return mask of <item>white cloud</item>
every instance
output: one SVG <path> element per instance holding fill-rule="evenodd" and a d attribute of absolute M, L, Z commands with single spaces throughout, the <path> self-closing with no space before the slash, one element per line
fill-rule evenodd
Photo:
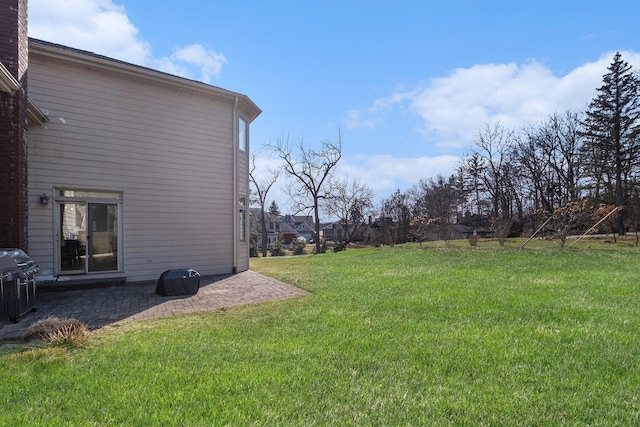
<path fill-rule="evenodd" d="M 384 98 L 381 98 L 377 100 L 369 107 L 367 111 L 371 113 L 387 110 L 393 107 L 398 104 L 402 103 L 407 100 L 411 100 L 416 94 L 418 90 L 411 90 L 413 91 L 408 91 L 396 93 L 393 94 Z"/>
<path fill-rule="evenodd" d="M 212 77 L 218 77 L 223 65 L 227 63 L 226 58 L 221 54 L 208 49 L 199 44 L 194 44 L 176 48 L 171 56 L 158 58 L 154 57 L 150 43 L 139 36 L 139 31 L 129 19 L 125 7 L 110 0 L 29 0 L 29 36 L 51 42 L 88 51 L 185 77 L 198 79 L 208 83 Z"/>
<path fill-rule="evenodd" d="M 116 4 L 109 0 L 29 0 L 29 35 L 32 37 L 101 54 L 118 59 L 142 65 L 146 65 L 151 55 L 150 43 L 138 38 L 138 30 L 128 19 L 124 6 Z"/>
<path fill-rule="evenodd" d="M 176 49 L 171 57 L 171 62 L 176 63 L 181 62 L 198 66 L 202 74 L 201 76 L 201 80 L 209 84 L 212 75 L 216 77 L 220 75 L 223 65 L 227 63 L 225 56 L 212 50 L 209 50 L 199 44 L 191 45 Z"/>
<path fill-rule="evenodd" d="M 429 85 L 409 91 L 394 93 L 386 97 L 375 100 L 366 111 L 352 110 L 348 117 L 357 117 L 359 123 L 375 123 L 369 117 L 396 108 L 407 109 L 421 118 L 422 124 L 420 131 L 425 141 L 441 148 L 459 148 L 469 146 L 474 140 L 479 130 L 484 124 L 499 121 L 507 127 L 517 129 L 523 125 L 544 119 L 554 112 L 560 112 L 570 109 L 583 109 L 595 94 L 613 57 L 613 51 L 603 55 L 596 61 L 587 63 L 562 76 L 556 76 L 550 68 L 534 60 L 521 65 L 515 64 L 483 64 L 453 70 L 449 76 L 430 79 Z M 624 59 L 637 68 L 640 64 L 640 54 L 633 52 L 621 52 Z"/>
<path fill-rule="evenodd" d="M 448 176 L 454 173 L 460 160 L 458 156 L 446 155 L 431 157 L 399 157 L 391 155 L 369 155 L 359 154 L 359 155 L 343 158 L 338 167 L 338 174 L 359 179 L 364 184 L 372 188 L 378 197 L 384 197 L 399 188 L 403 191 L 418 183 L 420 179 L 425 179 L 439 175 Z"/>
<path fill-rule="evenodd" d="M 348 117 L 344 121 L 348 129 L 367 128 L 371 128 L 375 127 L 376 123 L 373 119 L 363 120 L 362 117 L 362 112 L 358 110 L 352 110 L 348 112 Z"/>

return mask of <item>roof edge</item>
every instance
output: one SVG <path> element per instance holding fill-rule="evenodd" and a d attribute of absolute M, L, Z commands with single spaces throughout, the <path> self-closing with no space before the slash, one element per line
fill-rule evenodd
<path fill-rule="evenodd" d="M 29 98 L 26 99 L 28 104 L 27 109 L 27 114 L 28 126 L 41 126 L 48 122 L 49 120 L 46 114 Z"/>
<path fill-rule="evenodd" d="M 16 91 L 20 89 L 21 85 L 5 66 L 0 61 L 0 92 L 8 92 L 8 93 Z"/>
<path fill-rule="evenodd" d="M 38 55 L 57 59 L 62 57 L 66 60 L 94 68 L 109 71 L 113 71 L 133 77 L 143 78 L 164 84 L 172 85 L 179 89 L 187 88 L 198 92 L 210 94 L 232 100 L 238 98 L 249 114 L 249 122 L 253 121 L 262 111 L 247 95 L 235 92 L 205 83 L 156 70 L 143 66 L 130 63 L 91 52 L 32 38 L 29 38 L 29 55 Z"/>

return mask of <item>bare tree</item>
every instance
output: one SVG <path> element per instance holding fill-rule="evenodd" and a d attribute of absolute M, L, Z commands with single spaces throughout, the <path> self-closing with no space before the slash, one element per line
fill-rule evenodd
<path fill-rule="evenodd" d="M 512 221 L 510 218 L 502 216 L 495 216 L 491 218 L 491 229 L 494 236 L 499 242 L 500 246 L 504 246 L 505 243 L 512 225 Z"/>
<path fill-rule="evenodd" d="M 554 113 L 545 121 L 535 126 L 529 126 L 523 129 L 522 136 L 517 139 L 515 157 L 525 181 L 530 188 L 529 198 L 534 210 L 543 209 L 550 213 L 566 201 L 578 201 L 580 192 L 579 184 L 581 177 L 581 168 L 579 158 L 580 139 L 578 134 L 579 116 L 576 112 L 567 111 L 563 114 Z"/>
<path fill-rule="evenodd" d="M 407 193 L 403 193 L 398 189 L 387 199 L 382 200 L 380 208 L 380 217 L 382 221 L 384 234 L 390 233 L 391 243 L 406 243 L 410 238 L 410 225 L 412 218 L 410 206 L 411 196 Z"/>
<path fill-rule="evenodd" d="M 286 191 L 294 208 L 298 213 L 311 210 L 314 212 L 315 228 L 315 245 L 316 253 L 321 253 L 320 232 L 320 204 L 332 196 L 331 180 L 334 169 L 342 155 L 342 138 L 340 131 L 337 142 L 322 141 L 320 151 L 304 144 L 302 140 L 295 144 L 291 143 L 288 138 L 278 140 L 276 144 L 267 144 L 283 162 L 283 170 L 291 182 Z"/>
<path fill-rule="evenodd" d="M 325 212 L 329 215 L 338 218 L 343 230 L 343 245 L 351 242 L 355 235 L 356 237 L 366 224 L 365 219 L 367 213 L 373 206 L 373 198 L 374 194 L 372 189 L 360 183 L 359 179 L 335 180 L 332 186 L 334 189 L 330 203 L 327 203 L 324 207 Z"/>
<path fill-rule="evenodd" d="M 418 240 L 420 246 L 422 246 L 422 242 L 426 240 L 431 232 L 432 226 L 432 221 L 423 216 L 415 216 L 410 222 L 410 229 L 412 234 L 414 238 Z"/>
<path fill-rule="evenodd" d="M 615 213 L 616 209 L 615 205 L 597 204 L 587 198 L 584 198 L 580 201 L 574 201 L 566 203 L 555 209 L 550 225 L 555 231 L 555 236 L 560 242 L 561 247 L 564 248 L 566 243 L 567 238 L 570 234 L 583 231 L 595 222 L 597 224 L 589 230 L 594 230 L 598 224 L 605 221 L 611 214 Z M 615 218 L 613 223 L 607 224 L 614 233 L 615 240 Z"/>
<path fill-rule="evenodd" d="M 480 157 L 484 164 L 484 174 L 482 175 L 484 187 L 491 196 L 492 212 L 493 217 L 497 216 L 510 217 L 512 212 L 512 203 L 508 180 L 512 177 L 509 174 L 509 165 L 512 161 L 512 150 L 514 139 L 514 135 L 513 131 L 506 129 L 500 122 L 494 125 L 486 124 L 484 128 L 479 132 L 478 139 L 475 144 L 475 150 L 472 154 Z"/>
<path fill-rule="evenodd" d="M 434 225 L 440 235 L 440 238 L 448 242 L 451 236 L 453 221 L 456 216 L 461 194 L 456 184 L 456 178 L 453 174 L 447 179 L 440 175 L 428 180 L 420 180 L 418 187 L 418 200 L 422 208 L 420 215 L 429 220 L 429 225 Z"/>
<path fill-rule="evenodd" d="M 262 241 L 262 256 L 267 257 L 267 220 L 265 212 L 265 207 L 267 203 L 267 196 L 271 188 L 276 182 L 280 171 L 267 168 L 267 174 L 260 177 L 256 171 L 256 161 L 257 153 L 252 152 L 250 158 L 250 169 L 249 173 L 250 183 L 253 185 L 251 203 L 259 207 L 260 209 L 259 223 L 261 231 Z"/>

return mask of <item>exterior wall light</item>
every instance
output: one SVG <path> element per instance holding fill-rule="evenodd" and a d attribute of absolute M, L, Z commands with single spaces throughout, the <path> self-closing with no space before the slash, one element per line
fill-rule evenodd
<path fill-rule="evenodd" d="M 47 205 L 49 201 L 49 197 L 44 193 L 40 196 L 40 204 L 45 205 Z"/>

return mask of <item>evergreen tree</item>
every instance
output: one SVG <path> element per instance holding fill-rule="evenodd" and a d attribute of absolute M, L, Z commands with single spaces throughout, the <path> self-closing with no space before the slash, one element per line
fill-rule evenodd
<path fill-rule="evenodd" d="M 613 203 L 617 206 L 622 206 L 633 190 L 633 177 L 637 175 L 640 147 L 640 77 L 627 62 L 622 60 L 619 51 L 608 68 L 608 72 L 603 77 L 603 85 L 597 89 L 597 95 L 590 103 L 583 121 L 581 135 L 584 139 L 582 149 L 585 167 L 592 180 L 593 195 L 608 203 Z M 626 234 L 622 212 L 617 216 L 617 228 L 620 235 Z"/>
<path fill-rule="evenodd" d="M 277 204 L 274 199 L 271 203 L 268 210 L 269 214 L 273 216 L 278 217 L 280 216 L 280 212 L 278 204 Z"/>

